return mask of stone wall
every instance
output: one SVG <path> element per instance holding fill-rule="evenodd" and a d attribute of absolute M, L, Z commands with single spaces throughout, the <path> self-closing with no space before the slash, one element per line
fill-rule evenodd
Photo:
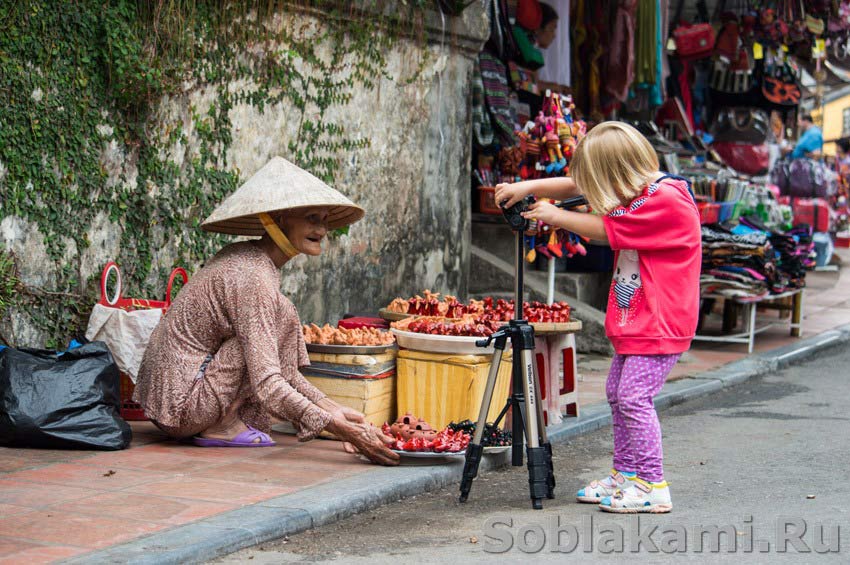
<path fill-rule="evenodd" d="M 294 301 L 304 322 L 333 322 L 346 312 L 374 311 L 397 296 L 407 296 L 425 288 L 465 296 L 469 267 L 470 77 L 474 59 L 489 30 L 485 13 L 478 3 L 455 19 L 431 13 L 427 27 L 428 41 L 402 38 L 388 58 L 390 76 L 409 76 L 425 49 L 431 50 L 420 78 L 409 85 L 382 79 L 374 90 L 360 90 L 347 105 L 332 108 L 336 121 L 371 141 L 370 146 L 341 156 L 335 187 L 368 211 L 365 219 L 351 227 L 350 233 L 327 242 L 321 258 L 297 257 L 282 269 L 282 291 Z M 230 108 L 233 142 L 226 163 L 245 181 L 274 155 L 287 156 L 288 142 L 298 129 L 294 109 L 281 104 L 265 108 L 263 114 L 247 103 Z M 18 256 L 22 283 L 49 289 L 56 278 L 41 236 L 35 226 L 16 216 L 0 217 L 0 243 Z M 162 128 L 169 123 L 182 122 L 189 141 L 168 157 L 177 162 L 191 158 L 197 149 L 197 134 L 192 131 L 191 111 L 204 112 L 215 93 L 201 87 L 162 100 L 147 127 Z M 121 261 L 120 237 L 123 227 L 110 222 L 106 214 L 98 214 L 87 232 L 91 246 L 80 254 L 72 244 L 67 257 L 79 266 L 80 281 L 99 273 L 107 260 Z M 133 151 L 109 139 L 110 127 L 105 119 L 102 163 L 109 176 L 108 183 L 134 183 L 137 171 Z M 42 346 L 45 337 L 19 313 L 11 309 L 0 325 L 0 329 L 19 346 Z M 171 267 L 180 255 L 180 235 L 160 233 L 152 272 Z M 320 14 L 301 13 L 285 15 L 283 25 L 322 25 Z M 159 187 L 151 185 L 136 187 L 156 196 Z M 154 281 L 163 291 L 165 281 Z"/>

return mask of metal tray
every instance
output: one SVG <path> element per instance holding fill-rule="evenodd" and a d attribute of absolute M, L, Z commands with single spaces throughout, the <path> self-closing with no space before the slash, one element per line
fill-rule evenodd
<path fill-rule="evenodd" d="M 418 459 L 440 459 L 461 457 L 465 457 L 467 451 L 453 452 L 443 452 L 439 453 L 435 452 L 421 452 L 397 450 L 392 450 L 403 458 Z"/>
<path fill-rule="evenodd" d="M 353 355 L 376 354 L 385 353 L 397 347 L 395 344 L 378 346 L 356 346 L 340 345 L 312 344 L 308 343 L 306 346 L 308 352 L 331 354 L 344 354 Z"/>

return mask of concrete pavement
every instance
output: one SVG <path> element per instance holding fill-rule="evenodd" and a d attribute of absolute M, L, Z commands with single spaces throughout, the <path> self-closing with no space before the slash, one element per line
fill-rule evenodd
<path fill-rule="evenodd" d="M 414 496 L 458 481 L 460 467 L 378 469 L 342 452 L 336 443 L 321 440 L 298 445 L 292 437 L 276 434 L 279 446 L 257 450 L 202 449 L 170 442 L 149 423 L 134 423 L 134 443 L 130 450 L 111 453 L 0 449 L 0 560 L 35 562 L 75 559 L 81 562 L 173 562 L 200 561 L 328 523 L 409 496 Z M 850 269 L 835 273 L 813 273 L 809 276 L 807 328 L 817 328 L 803 340 L 789 338 L 786 330 L 777 328 L 759 336 L 756 345 L 760 355 L 747 357 L 742 346 L 698 344 L 677 367 L 657 402 L 663 408 L 778 369 L 793 361 L 850 339 L 850 313 Z M 555 440 L 564 440 L 608 425 L 611 420 L 604 399 L 604 380 L 608 359 L 589 360 L 581 356 L 580 416 L 551 431 Z M 498 467 L 498 459 L 487 464 Z"/>
<path fill-rule="evenodd" d="M 666 410 L 661 416 L 665 439 L 665 472 L 673 493 L 674 511 L 666 515 L 621 516 L 602 513 L 593 506 L 574 503 L 572 493 L 610 467 L 611 438 L 607 429 L 577 437 L 555 449 L 558 496 L 539 511 L 529 509 L 525 468 L 510 468 L 478 480 L 468 504 L 457 504 L 455 486 L 370 511 L 345 521 L 225 557 L 218 563 L 278 563 L 337 560 L 347 563 L 520 563 L 537 561 L 668 563 L 674 550 L 677 557 L 701 563 L 847 563 L 850 558 L 850 493 L 840 484 L 850 446 L 850 420 L 845 403 L 850 394 L 850 347 L 838 344 L 799 364 Z M 616 546 L 621 535 L 622 551 Z"/>

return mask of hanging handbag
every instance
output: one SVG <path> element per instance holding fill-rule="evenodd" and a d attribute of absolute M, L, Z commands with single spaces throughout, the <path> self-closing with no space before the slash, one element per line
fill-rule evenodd
<path fill-rule="evenodd" d="M 728 93 L 737 94 L 748 92 L 753 86 L 753 75 L 754 65 L 748 49 L 744 45 L 740 37 L 740 29 L 736 17 L 725 15 L 727 20 L 717 37 L 715 48 L 715 58 L 709 80 L 710 87 L 715 90 Z"/>
<path fill-rule="evenodd" d="M 741 173 L 752 175 L 757 175 L 765 173 L 768 169 L 769 165 L 769 149 L 766 143 L 760 144 L 729 142 L 716 142 L 712 144 L 712 147 L 728 166 Z"/>
<path fill-rule="evenodd" d="M 714 60 L 709 81 L 709 86 L 713 89 L 722 92 L 734 94 L 741 94 L 750 91 L 753 87 L 754 83 L 753 78 L 753 68 L 752 61 L 747 50 L 742 48 L 739 53 L 737 59 L 734 63 L 730 63 L 721 57 Z"/>
<path fill-rule="evenodd" d="M 802 94 L 793 71 L 788 63 L 783 61 L 769 64 L 765 67 L 762 88 L 762 92 L 766 99 L 775 104 L 787 106 L 793 106 L 799 104 Z"/>
<path fill-rule="evenodd" d="M 784 160 L 777 163 L 772 174 L 772 180 L 780 189 L 781 194 L 793 197 L 827 198 L 835 194 L 837 190 L 837 175 L 821 162 L 804 158 Z"/>
<path fill-rule="evenodd" d="M 701 24 L 686 24 L 677 26 L 673 32 L 673 36 L 676 47 L 676 53 L 680 58 L 693 59 L 707 58 L 711 54 L 714 47 L 714 29 L 710 24 L 705 23 Z"/>
<path fill-rule="evenodd" d="M 733 142 L 757 144 L 765 143 L 768 139 L 770 132 L 770 122 L 766 113 L 760 109 L 744 107 L 740 108 L 723 108 L 717 115 L 710 130 L 715 142 Z"/>
<path fill-rule="evenodd" d="M 709 23 L 692 23 L 681 22 L 681 18 L 685 0 L 680 0 L 674 17 L 672 21 L 676 23 L 672 36 L 675 43 L 675 49 L 677 56 L 681 59 L 686 59 L 690 60 L 710 57 L 715 45 L 715 30 Z M 698 7 L 702 17 L 707 20 L 705 16 L 705 3 L 699 2 Z"/>

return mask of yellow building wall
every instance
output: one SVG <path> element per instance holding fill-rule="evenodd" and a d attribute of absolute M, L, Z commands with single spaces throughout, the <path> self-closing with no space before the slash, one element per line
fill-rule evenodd
<path fill-rule="evenodd" d="M 835 155 L 835 141 L 842 137 L 843 119 L 843 113 L 845 109 L 850 108 L 850 94 L 826 104 L 821 108 L 812 111 L 812 116 L 816 124 L 821 124 L 824 141 L 824 153 L 827 155 Z"/>

